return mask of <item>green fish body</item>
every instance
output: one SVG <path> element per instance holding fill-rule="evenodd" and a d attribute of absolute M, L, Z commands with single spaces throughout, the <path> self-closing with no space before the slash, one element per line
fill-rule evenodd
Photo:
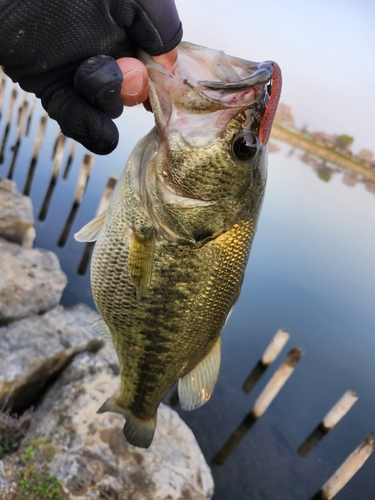
<path fill-rule="evenodd" d="M 135 146 L 105 212 L 82 229 L 75 237 L 80 241 L 96 241 L 91 264 L 91 280 L 94 299 L 102 318 L 95 327 L 105 336 L 111 336 L 118 356 L 121 379 L 120 391 L 106 402 L 99 411 L 114 411 L 125 416 L 124 434 L 130 444 L 146 448 L 151 444 L 155 430 L 157 409 L 162 399 L 177 380 L 181 406 L 188 411 L 198 407 L 211 397 L 220 368 L 220 334 L 230 311 L 238 298 L 266 186 L 267 143 L 280 91 L 280 71 L 275 63 L 254 63 L 227 56 L 223 53 L 183 42 L 178 49 L 178 59 L 172 74 L 142 53 L 150 77 L 150 99 L 156 121 L 155 128 Z M 270 83 L 274 86 L 270 98 Z"/>

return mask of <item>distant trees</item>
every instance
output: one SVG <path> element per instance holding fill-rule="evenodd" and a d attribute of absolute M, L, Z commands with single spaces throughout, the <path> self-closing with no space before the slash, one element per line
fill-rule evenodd
<path fill-rule="evenodd" d="M 336 137 L 336 144 L 338 148 L 345 151 L 346 150 L 348 150 L 349 146 L 351 146 L 355 138 L 345 134 L 341 134 Z"/>
<path fill-rule="evenodd" d="M 366 163 L 370 164 L 373 163 L 374 159 L 374 153 L 371 151 L 367 149 L 362 149 L 358 154 L 358 158 L 360 159 Z"/>
<path fill-rule="evenodd" d="M 275 118 L 275 121 L 279 122 L 286 125 L 294 127 L 295 123 L 295 118 L 291 110 L 291 107 L 285 104 L 281 103 L 278 106 Z"/>
<path fill-rule="evenodd" d="M 323 131 L 310 132 L 307 127 L 307 125 L 304 125 L 300 128 L 296 129 L 303 135 L 311 138 L 314 142 L 335 150 L 347 156 L 360 161 L 369 167 L 375 170 L 375 153 L 367 149 L 360 150 L 358 154 L 354 154 L 350 148 L 354 141 L 354 137 L 347 134 L 329 134 Z M 276 112 L 275 121 L 285 126 L 295 128 L 295 119 L 291 107 L 283 103 L 280 103 Z M 323 169 L 318 174 L 321 179 L 328 182 L 330 178 L 330 173 L 328 169 Z"/>

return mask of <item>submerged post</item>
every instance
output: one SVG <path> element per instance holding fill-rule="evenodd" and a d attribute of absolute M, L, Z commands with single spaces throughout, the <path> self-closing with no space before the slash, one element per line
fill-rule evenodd
<path fill-rule="evenodd" d="M 95 217 L 101 214 L 106 206 L 109 202 L 111 196 L 117 181 L 117 174 L 112 174 L 108 180 L 105 188 L 102 195 L 96 211 Z M 78 274 L 83 275 L 86 273 L 87 268 L 95 243 L 96 242 L 87 242 L 83 255 L 78 267 L 77 272 Z"/>
<path fill-rule="evenodd" d="M 6 79 L 0 75 L 1 80 L 0 83 L 0 122 L 3 114 L 4 98 L 5 93 Z"/>
<path fill-rule="evenodd" d="M 50 183 L 45 197 L 39 214 L 39 220 L 45 220 L 49 207 L 52 196 L 57 180 L 59 170 L 62 160 L 65 141 L 65 137 L 59 132 L 56 142 L 54 154 L 54 161 Z"/>
<path fill-rule="evenodd" d="M 58 246 L 64 246 L 68 237 L 70 230 L 75 218 L 77 212 L 82 200 L 94 162 L 94 156 L 86 154 L 84 157 L 81 167 L 76 187 L 73 204 L 65 225 L 63 230 L 58 241 Z"/>
<path fill-rule="evenodd" d="M 269 365 L 273 363 L 273 362 L 280 353 L 283 348 L 288 340 L 290 336 L 289 332 L 285 329 L 279 329 L 267 347 L 259 361 L 245 381 L 242 386 L 245 393 L 249 393 L 267 369 Z"/>
<path fill-rule="evenodd" d="M 10 167 L 8 173 L 8 179 L 13 179 L 13 177 L 16 161 L 18 154 L 19 150 L 24 129 L 24 125 L 26 117 L 27 106 L 28 104 L 25 99 L 23 103 L 19 108 L 18 125 L 18 130 L 16 144 L 12 147 L 13 155 Z M 26 91 L 23 95 L 26 96 Z"/>
<path fill-rule="evenodd" d="M 325 483 L 321 489 L 311 500 L 331 500 L 352 478 L 365 463 L 374 450 L 374 444 L 373 433 L 371 433 L 352 453 L 336 471 L 329 480 Z"/>
<path fill-rule="evenodd" d="M 25 131 L 25 135 L 28 136 L 29 134 L 32 120 L 35 110 L 36 105 L 36 101 L 34 98 L 31 103 L 28 117 Z"/>
<path fill-rule="evenodd" d="M 212 465 L 222 465 L 230 454 L 258 419 L 264 413 L 295 369 L 302 355 L 299 348 L 291 349 L 284 361 L 280 366 L 257 399 L 252 409 L 219 451 L 212 459 Z"/>
<path fill-rule="evenodd" d="M 0 163 L 1 165 L 4 161 L 4 153 L 9 134 L 13 115 L 14 106 L 17 96 L 18 92 L 17 91 L 16 85 L 14 85 L 12 92 L 8 110 L 7 117 L 6 125 L 2 142 L 0 153 Z"/>
<path fill-rule="evenodd" d="M 326 415 L 297 451 L 299 455 L 305 457 L 342 418 L 347 414 L 350 409 L 358 399 L 358 398 L 354 392 L 349 390 L 339 400 Z"/>
<path fill-rule="evenodd" d="M 42 143 L 48 116 L 45 113 L 41 118 L 34 144 L 34 147 L 31 162 L 29 168 L 27 177 L 24 189 L 23 194 L 29 195 L 31 188 L 33 178 L 37 160 Z"/>
<path fill-rule="evenodd" d="M 69 154 L 68 158 L 64 171 L 62 178 L 67 180 L 71 166 L 75 153 L 77 145 L 77 142 L 74 140 L 72 140 Z"/>
<path fill-rule="evenodd" d="M 302 355 L 301 349 L 293 348 L 289 352 L 283 363 L 280 366 L 269 381 L 264 389 L 256 400 L 252 410 L 253 415 L 257 418 L 261 417 L 294 371 Z"/>

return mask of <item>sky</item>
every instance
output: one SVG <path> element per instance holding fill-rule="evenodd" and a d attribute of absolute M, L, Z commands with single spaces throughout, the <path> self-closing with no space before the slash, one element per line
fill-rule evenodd
<path fill-rule="evenodd" d="M 264 2 L 254 2 L 250 0 L 233 0 L 225 2 L 221 0 L 175 0 L 184 29 L 184 40 L 211 48 L 223 50 L 231 55 L 254 61 L 275 60 L 281 67 L 283 74 L 283 89 L 281 101 L 291 106 L 298 126 L 307 126 L 308 130 L 340 134 L 345 133 L 355 138 L 352 148 L 355 153 L 364 148 L 375 151 L 375 0 L 316 0 L 312 2 L 292 0 L 268 0 Z"/>

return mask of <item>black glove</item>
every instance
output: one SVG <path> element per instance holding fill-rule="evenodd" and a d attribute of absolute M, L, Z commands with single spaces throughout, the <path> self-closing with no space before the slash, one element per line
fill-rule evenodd
<path fill-rule="evenodd" d="M 120 95 L 123 76 L 114 58 L 134 56 L 137 46 L 152 55 L 159 55 L 174 49 L 182 39 L 182 29 L 173 0 L 0 0 L 0 63 L 6 73 L 26 91 L 35 93 L 51 117 L 57 120 L 64 134 L 77 140 L 96 154 L 109 154 L 118 144 L 118 131 L 111 119 L 120 116 L 123 106 Z"/>

